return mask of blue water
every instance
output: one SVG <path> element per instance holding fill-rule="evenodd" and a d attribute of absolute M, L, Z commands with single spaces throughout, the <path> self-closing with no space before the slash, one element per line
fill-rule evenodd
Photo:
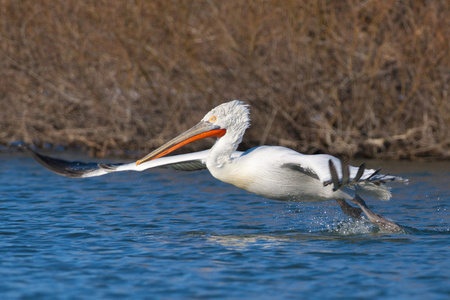
<path fill-rule="evenodd" d="M 368 167 L 384 166 L 384 171 L 410 178 L 410 184 L 393 186 L 394 199 L 388 202 L 368 201 L 373 210 L 404 226 L 407 234 L 389 234 L 378 232 L 377 228 L 366 221 L 352 221 L 344 216 L 335 202 L 315 203 L 278 202 L 259 197 L 213 179 L 207 171 L 187 173 L 168 170 L 158 170 L 142 173 L 116 173 L 96 178 L 72 179 L 58 176 L 46 170 L 25 154 L 3 154 L 0 159 L 0 299 L 233 299 L 242 298 L 265 299 L 307 299 L 318 298 L 369 299 L 450 299 L 450 163 L 413 163 L 369 162 Z"/>

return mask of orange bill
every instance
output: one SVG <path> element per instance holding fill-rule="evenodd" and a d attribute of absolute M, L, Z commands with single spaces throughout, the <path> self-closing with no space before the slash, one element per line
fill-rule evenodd
<path fill-rule="evenodd" d="M 150 160 L 156 159 L 164 156 L 187 144 L 197 140 L 209 137 L 222 137 L 226 132 L 226 130 L 219 127 L 208 122 L 200 122 L 200 123 L 168 142 L 163 145 L 141 159 L 136 162 L 136 166 Z"/>

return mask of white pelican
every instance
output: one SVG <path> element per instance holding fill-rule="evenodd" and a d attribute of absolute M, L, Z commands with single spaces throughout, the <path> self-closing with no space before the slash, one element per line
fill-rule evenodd
<path fill-rule="evenodd" d="M 363 163 L 359 168 L 351 166 L 345 161 L 329 155 L 305 155 L 284 147 L 276 146 L 259 146 L 244 152 L 236 151 L 250 122 L 248 106 L 237 100 L 220 105 L 208 112 L 198 124 L 152 152 L 135 163 L 115 164 L 88 163 L 67 161 L 42 155 L 31 150 L 36 160 L 55 173 L 69 177 L 92 177 L 119 171 L 141 171 L 156 167 L 164 167 L 189 171 L 207 168 L 213 177 L 264 197 L 277 200 L 314 201 L 336 200 L 345 214 L 358 219 L 363 211 L 370 220 L 384 230 L 392 232 L 402 232 L 400 226 L 371 211 L 360 197 L 373 196 L 383 200 L 389 200 L 391 195 L 385 182 L 407 182 L 407 180 L 396 176 L 378 174 L 378 170 L 366 169 Z M 189 143 L 207 137 L 218 137 L 216 143 L 208 150 L 187 154 L 164 157 L 169 153 Z M 361 208 L 350 206 L 345 200 L 350 200 Z"/>

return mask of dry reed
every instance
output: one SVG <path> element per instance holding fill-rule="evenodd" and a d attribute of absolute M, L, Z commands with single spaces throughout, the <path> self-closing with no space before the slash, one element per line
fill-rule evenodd
<path fill-rule="evenodd" d="M 242 149 L 261 144 L 284 145 L 302 152 L 393 159 L 450 159 L 450 103 L 448 94 L 450 78 L 450 4 L 447 0 L 429 1 L 186 1 L 64 1 L 0 0 L 0 145 L 22 140 L 29 143 L 71 146 L 84 145 L 95 155 L 104 155 L 112 150 L 146 152 L 193 125 L 210 109 L 216 105 L 237 98 L 251 104 L 253 125 L 245 136 Z M 198 142 L 186 150 L 197 150 L 211 144 Z"/>

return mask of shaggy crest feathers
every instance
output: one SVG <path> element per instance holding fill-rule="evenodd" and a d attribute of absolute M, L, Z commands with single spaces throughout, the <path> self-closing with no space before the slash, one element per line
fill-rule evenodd
<path fill-rule="evenodd" d="M 238 100 L 235 100 L 222 104 L 216 107 L 206 114 L 202 121 L 207 121 L 211 122 L 211 117 L 215 116 L 216 120 L 214 124 L 223 128 L 244 127 L 246 130 L 250 125 L 249 106 L 243 102 Z"/>

